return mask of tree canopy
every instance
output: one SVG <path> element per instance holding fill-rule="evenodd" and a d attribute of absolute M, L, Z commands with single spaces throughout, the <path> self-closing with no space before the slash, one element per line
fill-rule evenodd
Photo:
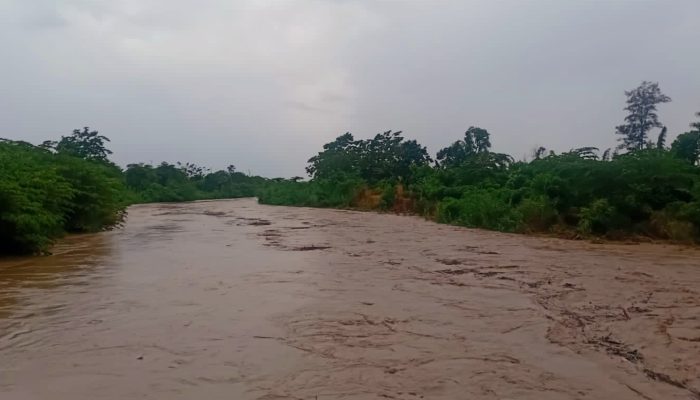
<path fill-rule="evenodd" d="M 84 127 L 82 131 L 75 128 L 70 136 L 63 136 L 57 143 L 51 142 L 44 142 L 44 147 L 54 147 L 57 152 L 66 154 L 89 160 L 106 161 L 108 156 L 112 154 L 111 150 L 107 149 L 106 142 L 110 141 L 106 136 L 100 135 L 98 131 L 90 131 L 89 127 Z"/>
<path fill-rule="evenodd" d="M 640 150 L 647 147 L 649 134 L 653 128 L 662 128 L 663 126 L 659 120 L 657 112 L 657 104 L 670 102 L 671 98 L 662 93 L 658 83 L 644 81 L 636 88 L 630 91 L 626 91 L 627 101 L 627 107 L 624 109 L 629 112 L 625 119 L 625 124 L 616 127 L 616 133 L 620 136 L 619 140 L 622 142 L 618 147 L 629 151 Z"/>

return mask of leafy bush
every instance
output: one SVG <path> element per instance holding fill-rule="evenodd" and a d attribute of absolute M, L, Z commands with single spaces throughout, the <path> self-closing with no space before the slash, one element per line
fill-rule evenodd
<path fill-rule="evenodd" d="M 469 227 L 489 229 L 510 232 L 516 231 L 520 225 L 521 217 L 517 211 L 507 202 L 508 193 L 500 190 L 482 189 L 475 188 L 465 191 L 461 199 L 447 198 L 438 203 L 436 219 L 440 222 L 461 225 Z"/>
<path fill-rule="evenodd" d="M 338 207 L 343 208 L 352 206 L 356 197 L 359 193 L 362 186 L 362 182 L 356 179 L 346 179 L 341 181 L 318 180 L 310 182 L 299 182 L 287 180 L 272 182 L 263 188 L 259 193 L 258 198 L 261 203 L 277 205 L 287 205 L 317 207 Z"/>
<path fill-rule="evenodd" d="M 544 232 L 549 231 L 551 227 L 557 223 L 558 217 L 558 213 L 549 198 L 545 196 L 538 196 L 524 199 L 517 207 L 517 211 L 521 218 L 520 225 L 521 229 L 525 231 L 536 232 Z"/>
<path fill-rule="evenodd" d="M 603 234 L 619 227 L 621 218 L 619 214 L 607 199 L 600 199 L 593 201 L 589 206 L 581 208 L 580 215 L 580 219 L 578 224 L 578 228 L 582 233 L 589 234 Z"/>
<path fill-rule="evenodd" d="M 120 219 L 126 203 L 127 194 L 119 168 L 101 161 L 91 161 L 64 154 L 59 154 L 21 142 L 1 141 L 0 146 L 0 213 L 0 253 L 21 253 L 45 251 L 54 239 L 67 232 L 80 232 L 95 231 L 117 223 Z"/>

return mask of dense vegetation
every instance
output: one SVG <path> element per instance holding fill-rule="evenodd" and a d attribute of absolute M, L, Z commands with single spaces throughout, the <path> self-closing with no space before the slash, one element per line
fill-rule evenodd
<path fill-rule="evenodd" d="M 210 172 L 193 164 L 175 165 L 163 163 L 156 167 L 142 164 L 130 165 L 124 171 L 107 159 L 111 152 L 106 146 L 109 139 L 85 128 L 62 138 L 57 142 L 47 141 L 38 146 L 23 142 L 0 139 L 0 253 L 26 253 L 46 251 L 52 240 L 68 232 L 93 232 L 111 227 L 122 221 L 126 206 L 134 202 L 181 201 L 214 198 L 254 196 L 258 187 L 267 181 L 259 177 L 250 177 L 238 172 L 231 166 L 225 171 Z"/>
<path fill-rule="evenodd" d="M 116 224 L 121 220 L 128 196 L 120 168 L 107 161 L 104 146 L 105 138 L 87 130 L 75 131 L 73 135 L 58 142 L 46 142 L 40 146 L 6 140 L 0 141 L 0 237 L 0 253 L 32 252 L 45 250 L 52 240 L 65 232 L 82 232 L 93 231 Z"/>
<path fill-rule="evenodd" d="M 325 145 L 322 151 L 310 159 L 307 171 L 312 179 L 308 182 L 287 181 L 267 186 L 259 196 L 260 202 L 272 204 L 336 207 L 356 207 L 418 213 L 440 222 L 512 232 L 546 232 L 572 236 L 599 235 L 613 238 L 638 235 L 689 242 L 700 238 L 700 122 L 691 123 L 691 131 L 679 135 L 669 148 L 666 144 L 667 130 L 659 121 L 655 105 L 671 101 L 655 83 L 643 82 L 641 86 L 627 93 L 626 122 L 615 129 L 621 143 L 617 149 L 600 152 L 596 147 L 584 147 L 557 154 L 544 148 L 535 150 L 531 161 L 516 161 L 508 155 L 492 151 L 489 131 L 471 126 L 462 139 L 440 150 L 433 161 L 418 142 L 405 140 L 400 133 L 385 132 L 367 140 L 356 140 L 349 132 Z M 654 141 L 649 136 L 659 129 Z"/>
<path fill-rule="evenodd" d="M 534 151 L 530 161 L 515 161 L 511 156 L 493 151 L 488 130 L 471 126 L 461 139 L 438 151 L 434 160 L 416 140 L 406 140 L 400 132 L 386 131 L 363 141 L 348 133 L 323 146 L 323 150 L 309 160 L 307 171 L 311 179 L 267 179 L 238 173 L 233 165 L 215 172 L 192 164 L 129 164 L 124 171 L 109 160 L 108 138 L 86 128 L 78 130 L 56 142 L 47 141 L 38 146 L 23 142 L 0 139 L 0 253 L 45 252 L 52 240 L 68 232 L 90 232 L 112 227 L 122 220 L 126 206 L 133 203 L 258 196 L 261 203 L 323 207 L 350 207 L 417 213 L 440 222 L 512 232 L 544 232 L 570 236 L 597 236 L 618 237 L 638 235 L 688 242 L 700 240 L 700 121 L 691 123 L 690 131 L 679 134 L 669 147 L 666 143 L 667 131 L 658 118 L 656 105 L 670 101 L 655 83 L 646 82 L 628 93 L 625 123 L 615 128 L 621 146 L 600 153 L 596 147 L 585 147 L 558 154 L 541 147 Z"/>
<path fill-rule="evenodd" d="M 256 176 L 249 176 L 235 170 L 235 166 L 231 165 L 226 169 L 213 172 L 190 163 L 184 164 L 178 163 L 174 165 L 164 162 L 155 167 L 145 164 L 130 164 L 124 172 L 124 178 L 127 186 L 133 194 L 135 202 L 170 202 L 222 198 L 255 197 L 259 187 L 265 184 L 267 180 Z"/>

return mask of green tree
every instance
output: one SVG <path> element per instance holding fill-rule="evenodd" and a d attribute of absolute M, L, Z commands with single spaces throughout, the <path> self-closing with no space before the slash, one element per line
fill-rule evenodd
<path fill-rule="evenodd" d="M 355 140 L 352 134 L 348 132 L 339 136 L 332 142 L 325 144 L 322 151 L 308 160 L 308 165 L 305 170 L 313 179 L 327 179 L 340 176 L 355 175 L 359 174 L 359 165 L 360 161 L 359 156 L 359 142 Z"/>
<path fill-rule="evenodd" d="M 111 141 L 105 136 L 99 135 L 98 131 L 90 131 L 88 127 L 84 127 L 82 131 L 75 129 L 70 136 L 63 136 L 59 142 L 55 145 L 55 149 L 58 153 L 62 153 L 89 160 L 103 161 L 107 161 L 107 157 L 113 152 L 106 148 L 106 142 Z M 44 142 L 43 145 L 47 147 L 51 146 L 52 142 Z"/>
<path fill-rule="evenodd" d="M 490 136 L 489 132 L 485 129 L 471 126 L 465 133 L 464 139 L 456 141 L 451 145 L 438 151 L 436 157 L 438 165 L 445 167 L 455 166 L 460 164 L 472 156 L 481 153 L 489 152 L 491 147 Z"/>
<path fill-rule="evenodd" d="M 385 131 L 368 140 L 357 140 L 349 133 L 337 137 L 334 141 L 324 145 L 323 150 L 315 156 L 308 160 L 307 172 L 314 180 L 325 179 L 335 180 L 352 179 L 359 177 L 370 183 L 375 183 L 382 180 L 407 181 L 411 179 L 413 168 L 429 164 L 431 160 L 425 147 L 412 140 L 405 141 L 400 132 Z"/>
<path fill-rule="evenodd" d="M 659 149 L 664 149 L 666 145 L 667 132 L 667 128 L 668 127 L 664 126 L 658 136 L 656 144 L 656 148 Z"/>
<path fill-rule="evenodd" d="M 616 134 L 620 135 L 619 141 L 623 142 L 619 145 L 619 149 L 624 149 L 631 151 L 644 149 L 647 145 L 648 137 L 651 130 L 655 128 L 660 128 L 663 126 L 659 121 L 657 111 L 657 104 L 670 102 L 671 98 L 663 94 L 660 89 L 658 83 L 643 81 L 640 86 L 630 91 L 625 91 L 627 107 L 624 109 L 629 112 L 625 119 L 625 124 L 616 127 Z"/>
<path fill-rule="evenodd" d="M 599 149 L 596 147 L 587 146 L 589 147 L 583 147 L 570 150 L 569 154 L 575 155 L 583 159 L 598 160 L 598 153 Z"/>
<path fill-rule="evenodd" d="M 53 147 L 35 146 L 24 142 L 0 141 L 0 253 L 26 253 L 46 251 L 54 239 L 67 232 L 97 231 L 118 223 L 128 200 L 122 170 L 105 160 L 85 159 L 66 152 L 54 153 Z"/>
<path fill-rule="evenodd" d="M 407 182 L 411 180 L 412 168 L 427 165 L 432 161 L 426 149 L 414 140 L 405 141 L 401 131 L 394 132 L 388 131 L 376 135 L 372 139 L 360 141 L 358 145 L 360 168 L 360 176 L 371 184 L 383 180 Z"/>
<path fill-rule="evenodd" d="M 128 164 L 126 169 L 124 172 L 126 184 L 130 188 L 136 191 L 142 191 L 144 190 L 157 181 L 157 176 L 155 170 L 151 165 L 140 163 L 136 164 Z"/>
<path fill-rule="evenodd" d="M 700 131 L 691 131 L 679 135 L 671 146 L 671 150 L 676 157 L 687 161 L 693 165 L 700 163 Z"/>

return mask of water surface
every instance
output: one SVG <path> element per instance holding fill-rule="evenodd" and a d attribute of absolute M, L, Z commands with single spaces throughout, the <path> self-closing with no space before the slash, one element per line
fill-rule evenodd
<path fill-rule="evenodd" d="M 0 260 L 0 399 L 27 399 L 429 399 L 679 399 L 700 398 L 700 251 L 668 245 L 604 245 L 485 232 L 435 224 L 419 218 L 345 211 L 262 206 L 248 199 L 240 200 L 133 206 L 124 228 L 99 234 L 72 236 L 58 244 L 52 256 Z"/>

